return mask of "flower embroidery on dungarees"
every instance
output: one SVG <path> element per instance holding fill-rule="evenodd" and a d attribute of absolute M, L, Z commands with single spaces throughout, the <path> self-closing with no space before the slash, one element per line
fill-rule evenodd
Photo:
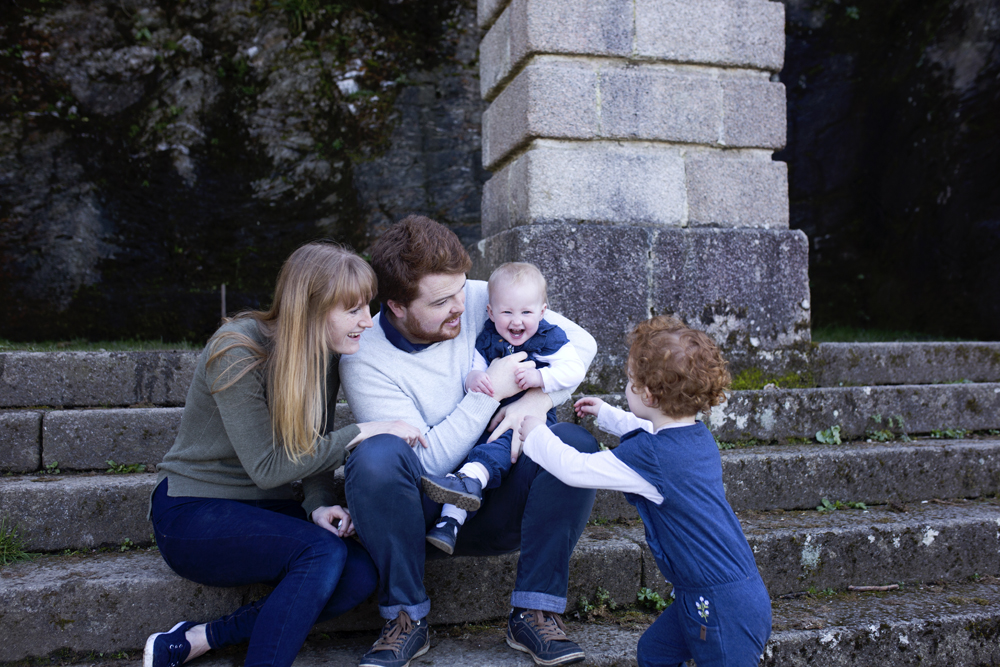
<path fill-rule="evenodd" d="M 702 621 L 707 621 L 709 614 L 709 601 L 700 595 L 699 600 L 696 604 L 699 616 L 704 620 Z"/>

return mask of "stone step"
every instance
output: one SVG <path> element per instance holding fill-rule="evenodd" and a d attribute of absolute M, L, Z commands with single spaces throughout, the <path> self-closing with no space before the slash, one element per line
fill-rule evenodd
<path fill-rule="evenodd" d="M 823 500 L 873 504 L 911 503 L 940 498 L 973 498 L 1000 493 L 1000 439 L 875 444 L 779 446 L 765 446 L 721 452 L 728 500 L 735 510 L 813 509 Z M 17 524 L 30 552 L 117 546 L 128 540 L 141 546 L 150 543 L 150 528 L 145 519 L 149 496 L 155 484 L 155 474 L 75 474 L 15 476 L 0 478 L 0 512 Z M 598 523 L 638 517 L 634 509 L 620 493 L 599 490 L 591 520 Z M 343 503 L 342 470 L 335 491 Z"/>
<path fill-rule="evenodd" d="M 803 389 L 776 389 L 732 392 L 728 402 L 713 409 L 704 420 L 720 442 L 812 440 L 818 432 L 837 426 L 841 438 L 883 437 L 894 434 L 923 434 L 948 430 L 980 431 L 1000 430 L 1000 383 L 913 385 Z M 98 470 L 106 468 L 106 460 L 129 464 L 157 464 L 172 444 L 182 416 L 183 408 L 121 408 L 70 410 L 12 410 L 0 412 L 0 471 L 32 472 L 57 462 L 60 468 L 70 470 Z M 353 416 L 347 404 L 337 406 L 337 428 L 353 422 Z M 582 421 L 607 446 L 617 445 L 617 438 L 599 432 L 590 418 Z M 571 404 L 560 405 L 560 420 L 574 421 Z M 602 397 L 614 405 L 625 406 L 624 394 L 613 394 Z"/>
<path fill-rule="evenodd" d="M 814 379 L 820 387 L 925 384 L 956 382 L 1000 382 L 1000 342 L 893 342 L 889 343 L 821 343 L 813 357 L 812 364 Z"/>
<path fill-rule="evenodd" d="M 837 427 L 842 440 L 871 438 L 873 433 L 918 435 L 948 430 L 977 431 L 1000 430 L 1000 383 L 973 383 L 969 384 L 877 386 L 800 389 L 774 389 L 734 391 L 730 393 L 727 402 L 716 407 L 702 419 L 721 443 L 784 442 L 815 439 L 818 432 Z M 581 422 L 606 446 L 615 447 L 618 438 L 599 432 L 590 417 Z M 614 406 L 627 409 L 625 394 L 608 394 L 599 396 Z M 571 405 L 565 404 L 558 408 L 560 421 L 574 420 Z"/>
<path fill-rule="evenodd" d="M 807 590 L 844 589 L 851 585 L 879 585 L 943 580 L 960 581 L 975 575 L 1000 575 L 1000 505 L 995 500 L 913 505 L 901 513 L 886 509 L 751 514 L 740 517 L 766 584 L 773 597 Z M 139 645 L 143 637 L 179 618 L 206 619 L 222 614 L 263 593 L 263 587 L 224 589 L 201 586 L 174 576 L 155 550 L 46 556 L 0 569 L 0 610 L 14 640 L 0 647 L 0 661 L 37 656 L 68 645 L 73 651 L 115 651 Z M 572 557 L 570 572 L 571 607 L 582 597 L 594 601 L 600 588 L 617 604 L 632 605 L 640 588 L 647 587 L 668 598 L 669 588 L 657 570 L 639 526 L 589 526 Z M 431 623 L 479 622 L 504 615 L 515 572 L 516 554 L 498 557 L 445 559 L 428 562 L 425 583 L 433 604 Z M 329 625 L 328 629 L 353 630 L 378 627 L 379 623 L 373 600 Z"/>
<path fill-rule="evenodd" d="M 773 632 L 761 664 L 767 666 L 911 665 L 938 666 L 997 664 L 1000 660 L 1000 644 L 995 640 L 1000 626 L 1000 580 L 987 574 L 962 581 L 902 585 L 898 590 L 883 592 L 822 592 L 772 600 Z M 0 571 L 0 598 L 5 604 L 5 627 L 11 630 L 0 650 L 0 661 L 40 657 L 58 649 L 109 654 L 140 650 L 148 633 L 168 629 L 179 619 L 204 620 L 225 613 L 261 591 L 211 589 L 184 582 L 169 574 L 156 553 L 82 558 L 30 572 L 22 565 Z M 472 626 L 442 626 L 432 609 L 432 651 L 413 664 L 530 665 L 528 657 L 510 650 L 504 645 L 502 621 L 485 619 Z M 369 608 L 317 628 L 294 664 L 303 667 L 326 665 L 353 667 L 375 638 L 377 621 Z M 621 625 L 575 621 L 571 612 L 567 616 L 569 635 L 587 651 L 587 664 L 635 666 L 635 646 L 650 617 L 636 614 L 621 617 Z M 230 667 L 241 663 L 245 646 L 204 656 L 193 667 Z M 85 660 L 78 664 L 127 666 L 135 661 L 94 662 Z M 45 592 L 58 594 L 56 608 L 43 604 Z M 19 579 L 21 595 L 11 593 L 8 579 Z M 338 633 L 370 622 L 368 632 Z M 465 594 L 479 598 L 483 589 L 470 587 Z M 491 619 L 502 619 L 507 609 L 499 607 Z M 103 595 L 100 605 L 87 602 Z"/>
<path fill-rule="evenodd" d="M 0 408 L 19 407 L 69 407 L 126 406 L 140 404 L 167 406 L 183 406 L 201 351 L 136 351 L 132 352 L 12 352 L 0 353 Z"/>

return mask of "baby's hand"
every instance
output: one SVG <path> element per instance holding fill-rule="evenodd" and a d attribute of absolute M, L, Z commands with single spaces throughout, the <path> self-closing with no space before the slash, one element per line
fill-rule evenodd
<path fill-rule="evenodd" d="M 574 408 L 577 416 L 582 418 L 587 415 L 591 415 L 596 417 L 601 407 L 605 403 L 603 400 L 596 397 L 583 397 L 574 404 Z"/>
<path fill-rule="evenodd" d="M 545 420 L 533 415 L 529 415 L 522 420 L 519 429 L 519 435 L 522 443 L 526 440 L 531 431 L 538 426 L 545 424 Z"/>
<path fill-rule="evenodd" d="M 468 392 L 474 392 L 483 393 L 493 398 L 493 390 L 492 383 L 488 374 L 484 371 L 472 370 L 467 376 L 465 385 Z"/>
<path fill-rule="evenodd" d="M 520 368 L 515 373 L 515 381 L 520 389 L 525 390 L 532 388 L 544 386 L 542 375 L 538 369 Z"/>

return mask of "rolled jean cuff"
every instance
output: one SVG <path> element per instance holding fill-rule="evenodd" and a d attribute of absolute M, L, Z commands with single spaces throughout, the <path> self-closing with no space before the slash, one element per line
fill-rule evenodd
<path fill-rule="evenodd" d="M 417 621 L 427 616 L 430 610 L 431 603 L 429 599 L 417 605 L 401 605 L 385 606 L 379 605 L 379 612 L 382 617 L 387 620 L 395 619 L 399 614 L 400 611 L 405 611 L 412 620 Z"/>
<path fill-rule="evenodd" d="M 514 591 L 511 596 L 511 605 L 516 608 L 531 609 L 544 611 L 561 614 L 565 612 L 567 601 L 565 597 L 560 597 L 538 592 Z"/>

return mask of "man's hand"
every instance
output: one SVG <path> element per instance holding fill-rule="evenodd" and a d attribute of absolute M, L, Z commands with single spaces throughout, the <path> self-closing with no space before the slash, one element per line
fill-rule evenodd
<path fill-rule="evenodd" d="M 472 370 L 467 376 L 465 384 L 465 388 L 467 392 L 474 392 L 483 393 L 491 397 L 493 396 L 493 390 L 489 375 L 484 371 Z"/>
<path fill-rule="evenodd" d="M 491 443 L 507 430 L 512 430 L 511 455 L 512 464 L 516 462 L 520 454 L 522 442 L 518 432 L 521 423 L 526 417 L 534 416 L 544 420 L 548 411 L 553 406 L 550 397 L 539 389 L 535 388 L 530 390 L 521 398 L 507 406 L 502 412 L 502 419 L 492 432 L 488 440 Z"/>
<path fill-rule="evenodd" d="M 601 407 L 605 403 L 602 399 L 595 397 L 583 397 L 574 403 L 574 408 L 577 416 L 581 418 L 587 415 L 597 416 Z"/>
<path fill-rule="evenodd" d="M 515 372 L 515 381 L 520 389 L 525 390 L 532 388 L 540 388 L 544 387 L 544 382 L 540 370 L 532 368 L 518 368 Z"/>
<path fill-rule="evenodd" d="M 312 522 L 323 528 L 340 537 L 347 537 L 354 533 L 354 528 L 349 511 L 338 505 L 333 506 L 321 506 L 312 512 L 311 516 Z"/>
<path fill-rule="evenodd" d="M 516 371 L 521 368 L 528 369 L 534 369 L 534 361 L 524 361 L 527 356 L 527 352 L 519 352 L 512 355 L 494 359 L 487 370 L 493 390 L 493 398 L 499 401 L 514 395 L 521 391 L 517 384 L 515 376 Z"/>
<path fill-rule="evenodd" d="M 525 442 L 529 434 L 537 427 L 545 424 L 545 420 L 533 415 L 529 415 L 522 420 L 520 427 L 518 431 L 522 443 Z"/>

